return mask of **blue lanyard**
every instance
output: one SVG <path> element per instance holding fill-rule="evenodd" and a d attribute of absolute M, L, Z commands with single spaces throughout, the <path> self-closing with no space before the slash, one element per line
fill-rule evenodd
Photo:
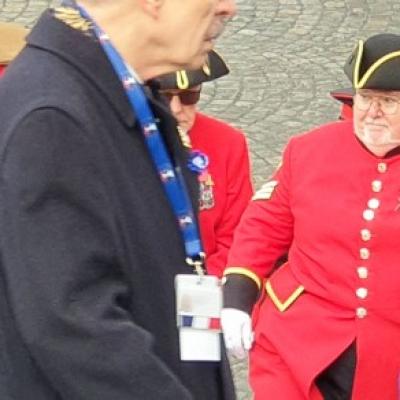
<path fill-rule="evenodd" d="M 184 242 L 186 254 L 186 262 L 195 269 L 197 273 L 201 275 L 204 273 L 203 264 L 205 255 L 203 251 L 196 221 L 182 173 L 179 167 L 174 168 L 155 120 L 154 116 L 142 87 L 132 73 L 128 68 L 120 55 L 112 44 L 109 38 L 81 6 L 77 6 L 82 16 L 92 23 L 94 32 L 121 81 L 125 89 L 128 98 L 138 120 L 148 149 L 154 164 L 159 174 L 162 183 L 170 204 L 177 219 Z"/>

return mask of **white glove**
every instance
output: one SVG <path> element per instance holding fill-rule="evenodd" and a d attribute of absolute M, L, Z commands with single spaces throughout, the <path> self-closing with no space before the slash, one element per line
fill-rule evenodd
<path fill-rule="evenodd" d="M 245 358 L 252 345 L 254 338 L 252 330 L 251 319 L 248 313 L 234 308 L 223 308 L 221 312 L 221 325 L 224 336 L 225 345 L 229 353 L 233 356 L 239 359 Z"/>

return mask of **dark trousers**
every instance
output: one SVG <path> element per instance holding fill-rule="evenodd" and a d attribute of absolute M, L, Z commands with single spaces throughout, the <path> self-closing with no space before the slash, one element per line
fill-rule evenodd
<path fill-rule="evenodd" d="M 356 347 L 354 341 L 338 358 L 317 377 L 316 384 L 323 396 L 325 400 L 351 400 L 351 396 L 353 384 L 356 361 Z"/>

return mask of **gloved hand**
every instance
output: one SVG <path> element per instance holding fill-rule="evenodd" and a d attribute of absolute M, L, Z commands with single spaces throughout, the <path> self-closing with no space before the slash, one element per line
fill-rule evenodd
<path fill-rule="evenodd" d="M 251 320 L 250 316 L 246 312 L 233 308 L 223 308 L 221 312 L 221 325 L 224 336 L 225 345 L 229 353 L 233 356 L 239 359 L 245 358 L 253 343 L 254 337 L 252 330 Z"/>

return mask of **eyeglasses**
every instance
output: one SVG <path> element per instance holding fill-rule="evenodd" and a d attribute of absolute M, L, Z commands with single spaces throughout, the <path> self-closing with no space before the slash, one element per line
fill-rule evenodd
<path fill-rule="evenodd" d="M 171 101 L 174 96 L 175 96 L 179 97 L 180 101 L 183 105 L 193 105 L 199 102 L 201 90 L 178 90 L 176 91 L 162 91 L 161 94 L 167 97 L 168 101 Z"/>
<path fill-rule="evenodd" d="M 398 111 L 400 99 L 393 96 L 373 96 L 368 93 L 363 93 L 357 92 L 354 97 L 354 106 L 361 111 L 368 111 L 375 100 L 383 114 L 390 115 L 394 114 Z"/>

